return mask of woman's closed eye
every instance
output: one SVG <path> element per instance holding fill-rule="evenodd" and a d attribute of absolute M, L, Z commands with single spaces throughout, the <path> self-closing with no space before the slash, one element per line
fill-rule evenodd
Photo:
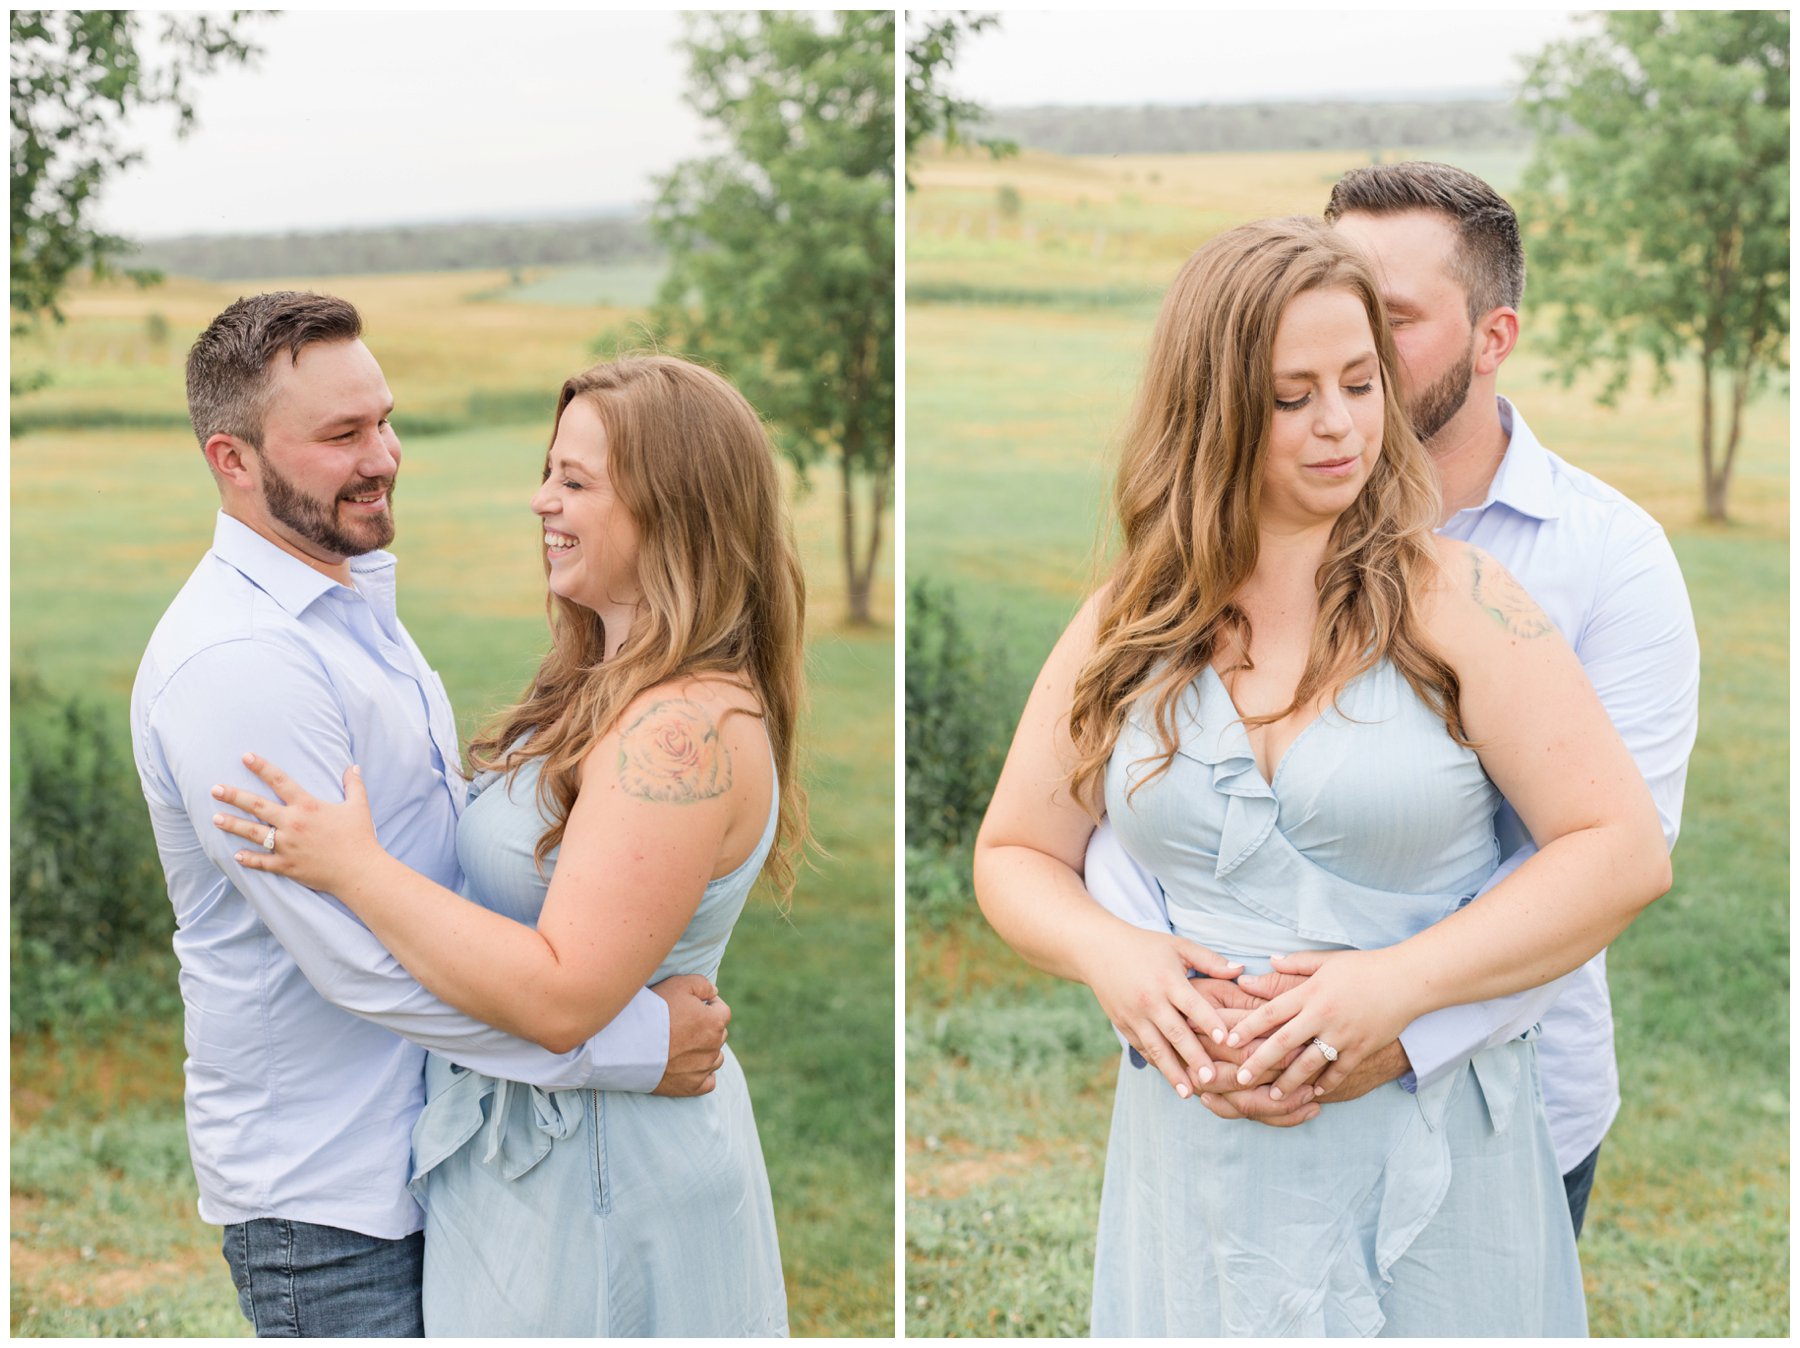
<path fill-rule="evenodd" d="M 1298 411 L 1309 405 L 1312 400 L 1312 395 L 1310 392 L 1294 400 L 1275 399 L 1275 406 L 1282 411 Z M 1359 397 L 1368 396 L 1376 390 L 1375 380 L 1371 379 L 1359 385 L 1346 386 L 1344 392 L 1350 396 Z"/>

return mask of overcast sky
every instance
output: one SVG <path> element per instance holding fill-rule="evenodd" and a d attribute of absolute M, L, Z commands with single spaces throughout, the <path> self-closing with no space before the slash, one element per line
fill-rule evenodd
<path fill-rule="evenodd" d="M 177 234 L 282 231 L 472 218 L 513 218 L 632 207 L 648 200 L 651 176 L 714 146 L 703 123 L 683 102 L 687 61 L 676 45 L 682 29 L 674 13 L 542 11 L 289 12 L 256 20 L 251 30 L 265 51 L 252 69 L 231 68 L 196 82 L 197 129 L 178 141 L 168 113 L 136 113 L 121 138 L 145 151 L 143 161 L 105 186 L 99 212 L 104 226 L 143 239 Z M 1498 92 L 1518 80 L 1518 56 L 1573 28 L 1570 12 L 1522 9 L 1506 13 L 1234 11 L 1147 13 L 1005 11 L 998 27 L 966 42 L 951 82 L 960 94 L 994 106 L 1052 103 L 1181 103 L 1277 98 Z"/>
<path fill-rule="evenodd" d="M 509 218 L 629 206 L 648 200 L 651 176 L 712 147 L 700 118 L 682 102 L 688 63 L 676 46 L 682 26 L 671 12 L 288 12 L 258 19 L 251 30 L 264 53 L 252 69 L 232 68 L 196 82 L 197 127 L 185 141 L 175 139 L 172 117 L 162 112 L 136 114 L 123 137 L 146 152 L 142 162 L 104 188 L 103 225 L 142 239 L 187 233 L 286 231 L 462 218 Z M 157 30 L 156 15 L 146 13 L 146 30 Z"/>
<path fill-rule="evenodd" d="M 1248 6 L 1231 10 L 1115 13 L 1007 10 L 998 24 L 959 46 L 951 87 L 960 95 L 994 107 L 1048 104 L 1177 104 L 1395 95 L 1483 96 L 1512 91 L 1521 73 L 1518 57 L 1576 29 L 1572 12 L 1519 8 L 1504 12 L 1252 10 Z"/>

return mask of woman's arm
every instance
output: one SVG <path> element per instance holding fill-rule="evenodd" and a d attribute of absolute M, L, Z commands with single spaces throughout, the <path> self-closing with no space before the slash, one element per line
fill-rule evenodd
<path fill-rule="evenodd" d="M 1464 544 L 1438 539 L 1445 580 L 1424 608 L 1430 636 L 1461 679 L 1463 720 L 1485 768 L 1541 849 L 1491 892 L 1405 942 L 1383 950 L 1334 955 L 1307 983 L 1248 1016 L 1238 1029 L 1246 1040 L 1286 1021 L 1245 1064 L 1246 1081 L 1316 1036 L 1339 1050 L 1335 1074 L 1418 1016 L 1449 1005 L 1488 999 L 1539 985 L 1584 963 L 1616 937 L 1644 907 L 1667 890 L 1672 875 L 1658 815 L 1640 774 L 1566 642 L 1520 585 L 1488 555 Z M 1317 1049 L 1298 1058 L 1277 1086 L 1289 1089 L 1320 1067 Z M 1364 1026 L 1363 988 L 1384 985 L 1381 1027 Z"/>
<path fill-rule="evenodd" d="M 1214 1072 L 1196 1027 L 1222 1041 L 1226 1028 L 1216 1009 L 1189 984 L 1187 969 L 1228 979 L 1242 970 L 1202 947 L 1174 936 L 1139 930 L 1104 911 L 1086 892 L 1079 873 L 1094 821 L 1072 797 L 1068 785 L 1075 754 L 1067 723 L 1075 678 L 1093 651 L 1099 595 L 1089 600 L 1053 649 L 1030 695 L 976 842 L 974 866 L 975 889 L 984 914 L 1005 941 L 1037 968 L 1090 986 L 1109 1018 L 1184 1097 L 1212 1080 Z"/>
<path fill-rule="evenodd" d="M 378 847 L 358 776 L 346 776 L 346 803 L 328 805 L 302 793 L 272 765 L 246 758 L 285 806 L 227 790 L 218 797 L 278 827 L 277 852 L 243 852 L 245 865 L 290 876 L 335 895 L 358 915 L 422 985 L 471 1016 L 560 1052 L 579 1045 L 610 1021 L 652 974 L 693 916 L 707 883 L 747 836 L 752 847 L 766 817 L 771 769 L 756 716 L 725 716 L 729 701 L 699 685 L 646 692 L 587 754 L 543 909 L 535 930 L 482 907 L 413 872 Z M 220 826 L 258 841 L 267 829 L 238 820 Z M 761 805 L 752 833 L 746 805 Z M 670 753 L 676 740 L 692 752 Z"/>

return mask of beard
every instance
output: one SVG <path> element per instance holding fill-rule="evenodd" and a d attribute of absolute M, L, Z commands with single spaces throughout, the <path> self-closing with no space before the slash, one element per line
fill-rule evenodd
<path fill-rule="evenodd" d="M 1473 347 L 1473 342 L 1467 357 L 1453 366 L 1410 401 L 1407 410 L 1415 432 L 1421 441 L 1428 443 L 1464 406 L 1471 388 Z"/>
<path fill-rule="evenodd" d="M 359 556 L 386 546 L 396 534 L 391 511 L 394 479 L 369 479 L 349 485 L 329 504 L 309 495 L 280 474 L 260 450 L 256 451 L 263 470 L 265 502 L 271 516 L 301 538 L 339 557 Z M 347 496 L 366 495 L 379 491 L 386 492 L 389 508 L 380 515 L 360 518 L 348 526 L 339 520 L 337 500 Z"/>

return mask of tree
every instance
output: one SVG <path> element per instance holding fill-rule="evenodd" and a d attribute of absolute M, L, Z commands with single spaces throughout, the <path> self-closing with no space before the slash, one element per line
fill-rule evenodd
<path fill-rule="evenodd" d="M 984 111 L 979 104 L 953 96 L 944 86 L 944 79 L 953 64 L 957 47 L 962 40 L 997 24 L 997 16 L 987 13 L 959 12 L 920 20 L 907 44 L 906 155 L 909 163 L 921 141 L 940 133 L 947 147 L 959 144 L 962 124 L 981 120 Z M 1007 140 L 984 138 L 976 141 L 997 158 L 1015 152 L 1018 146 Z M 906 188 L 914 189 L 909 174 Z"/>
<path fill-rule="evenodd" d="M 1789 25 L 1786 11 L 1608 12 L 1597 32 L 1551 45 L 1532 63 L 1521 94 L 1523 112 L 1540 137 L 1526 177 L 1526 214 L 1539 221 L 1531 253 L 1537 292 L 1564 306 L 1552 339 L 1565 379 L 1598 363 L 1612 366 L 1601 400 L 1610 405 L 1630 379 L 1633 356 L 1649 356 L 1656 388 L 1669 386 L 1671 365 L 1691 353 L 1699 359 L 1700 437 L 1705 516 L 1723 522 L 1747 397 L 1787 364 L 1789 207 Z"/>
<path fill-rule="evenodd" d="M 129 240 L 96 228 L 90 214 L 97 192 L 109 177 L 139 161 L 143 152 L 121 143 L 118 122 L 134 109 L 167 106 L 176 110 L 180 135 L 195 123 L 189 80 L 228 61 L 244 62 L 257 53 L 240 35 L 246 13 L 167 15 L 159 30 L 166 60 L 145 55 L 140 14 L 130 11 L 29 11 L 10 12 L 12 170 L 11 193 L 11 308 L 15 333 L 47 317 L 62 322 L 58 301 L 73 273 L 84 267 L 104 275 L 112 259 L 130 250 Z M 132 271 L 139 279 L 154 279 L 154 272 Z"/>
<path fill-rule="evenodd" d="M 834 458 L 840 480 L 842 551 L 851 622 L 871 622 L 870 597 L 894 467 L 894 143 L 892 11 L 838 11 L 811 15 L 770 12 L 694 15 L 688 19 L 689 103 L 726 133 L 732 152 L 683 164 L 660 182 L 651 225 L 671 253 L 671 270 L 658 299 L 654 321 L 685 352 L 718 364 L 768 419 L 802 478 L 819 458 Z"/>

